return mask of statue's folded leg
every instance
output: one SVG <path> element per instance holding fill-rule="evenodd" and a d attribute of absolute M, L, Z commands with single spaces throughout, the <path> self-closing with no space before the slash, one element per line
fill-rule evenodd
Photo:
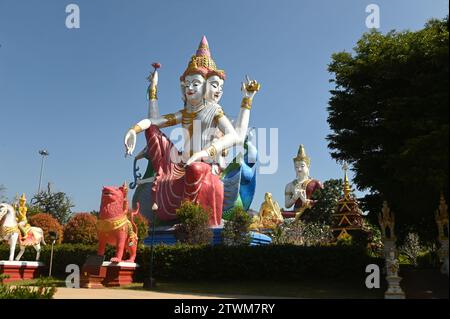
<path fill-rule="evenodd" d="M 167 173 L 172 169 L 172 165 L 175 164 L 179 160 L 178 151 L 171 141 L 160 130 L 157 126 L 152 125 L 145 131 L 145 135 L 147 140 L 147 155 L 149 159 L 152 163 L 155 172 L 159 172 L 160 170 L 165 173 Z M 171 151 L 173 155 L 171 159 Z"/>
<path fill-rule="evenodd" d="M 209 212 L 209 226 L 216 226 L 221 224 L 224 192 L 223 185 L 218 176 L 211 173 L 211 167 L 209 164 L 202 162 L 195 162 L 185 168 L 185 176 L 184 199 L 186 199 L 199 204 Z"/>
<path fill-rule="evenodd" d="M 171 141 L 155 126 L 152 126 L 145 131 L 147 142 L 147 155 L 149 160 L 151 160 L 156 176 L 152 189 L 153 192 L 152 197 L 158 205 L 157 215 L 159 219 L 165 221 L 176 219 L 176 210 L 181 203 L 184 185 L 183 174 L 184 176 L 184 169 L 179 161 L 182 157 L 178 155 L 178 151 Z"/>

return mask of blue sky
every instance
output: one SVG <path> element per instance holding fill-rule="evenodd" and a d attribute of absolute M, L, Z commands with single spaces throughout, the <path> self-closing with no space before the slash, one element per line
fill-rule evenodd
<path fill-rule="evenodd" d="M 260 81 L 262 88 L 255 98 L 251 116 L 251 125 L 260 128 L 278 128 L 278 169 L 275 174 L 258 176 L 256 195 L 252 208 L 258 210 L 266 192 L 272 192 L 275 199 L 283 206 L 285 185 L 295 177 L 292 160 L 302 143 L 311 159 L 311 176 L 323 181 L 332 178 L 341 178 L 343 174 L 340 167 L 330 156 L 325 138 L 329 132 L 326 109 L 331 87 L 327 68 L 332 52 L 351 51 L 356 42 L 367 29 L 365 7 L 373 2 L 380 6 L 381 32 L 392 30 L 419 30 L 429 18 L 442 18 L 448 15 L 448 2 L 443 0 L 424 1 L 267 1 L 256 0 L 240 1 L 100 1 L 74 0 L 32 1 L 0 0 L 0 183 L 7 187 L 6 195 L 11 199 L 18 193 L 25 192 L 30 199 L 38 187 L 40 164 L 39 149 L 46 148 L 50 153 L 45 165 L 43 183 L 52 182 L 54 190 L 66 192 L 76 205 L 73 211 L 89 211 L 99 209 L 101 189 L 103 185 L 118 185 L 132 179 L 132 158 L 124 159 L 123 137 L 127 129 L 147 115 L 146 80 L 152 62 L 159 61 L 163 66 L 159 73 L 159 100 L 161 113 L 174 112 L 182 107 L 179 90 L 179 78 L 204 33 L 207 37 L 214 60 L 227 74 L 222 102 L 225 112 L 232 117 L 237 117 L 241 100 L 240 83 L 246 74 Z M 80 29 L 67 29 L 65 8 L 72 2 L 80 7 Z M 139 135 L 137 150 L 143 147 L 145 138 Z"/>

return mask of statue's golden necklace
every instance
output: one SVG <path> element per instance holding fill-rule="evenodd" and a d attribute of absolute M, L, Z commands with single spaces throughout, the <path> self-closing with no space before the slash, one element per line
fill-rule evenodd
<path fill-rule="evenodd" d="M 196 119 L 198 113 L 204 109 L 206 105 L 204 104 L 203 104 L 198 107 L 193 109 L 190 113 L 185 107 L 181 112 L 182 112 L 182 123 L 183 127 L 187 128 L 189 133 L 189 138 L 192 138 L 193 134 L 193 123 L 194 119 Z"/>

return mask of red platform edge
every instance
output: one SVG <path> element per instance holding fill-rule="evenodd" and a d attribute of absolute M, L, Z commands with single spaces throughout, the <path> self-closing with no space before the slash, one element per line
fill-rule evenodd
<path fill-rule="evenodd" d="M 140 266 L 134 263 L 116 263 L 104 262 L 100 268 L 98 267 L 87 265 L 83 265 L 81 273 L 80 287 L 85 288 L 92 288 L 115 287 L 125 286 L 133 283 L 133 278 L 137 268 Z"/>
<path fill-rule="evenodd" d="M 5 283 L 14 281 L 27 280 L 38 278 L 41 273 L 45 267 L 43 263 L 37 262 L 15 261 L 0 261 L 0 274 L 10 275 L 4 281 Z"/>

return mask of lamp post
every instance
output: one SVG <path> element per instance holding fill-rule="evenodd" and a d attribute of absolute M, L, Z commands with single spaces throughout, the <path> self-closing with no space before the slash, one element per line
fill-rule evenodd
<path fill-rule="evenodd" d="M 153 269 L 154 249 L 154 243 L 155 223 L 155 216 L 157 209 L 158 211 L 158 207 L 156 203 L 155 202 L 152 207 L 152 216 L 151 220 L 152 228 L 151 235 L 150 256 L 150 272 L 149 277 L 145 282 L 144 280 L 144 284 L 143 288 L 147 289 L 151 289 L 155 287 L 155 281 L 153 277 Z"/>
<path fill-rule="evenodd" d="M 45 156 L 49 156 L 49 152 L 46 150 L 39 150 L 39 154 L 42 156 L 41 163 L 40 176 L 39 180 L 38 193 L 37 191 L 38 195 L 40 193 L 41 183 L 43 173 L 44 161 Z"/>
<path fill-rule="evenodd" d="M 58 237 L 58 236 L 57 232 L 53 231 L 49 231 L 49 236 L 52 242 L 51 247 L 51 255 L 50 260 L 49 273 L 49 277 L 51 277 L 52 270 L 53 252 L 53 248 L 56 241 Z"/>

